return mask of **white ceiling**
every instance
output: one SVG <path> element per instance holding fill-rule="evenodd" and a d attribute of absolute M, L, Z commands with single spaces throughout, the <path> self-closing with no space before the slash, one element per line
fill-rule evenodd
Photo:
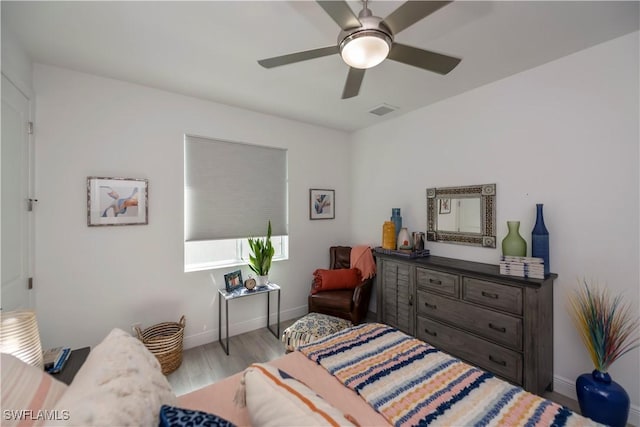
<path fill-rule="evenodd" d="M 213 1 L 185 2 L 153 1 L 131 2 L 15 2 L 2 0 L 2 32 L 11 31 L 35 62 L 63 67 L 149 86 L 243 108 L 348 131 L 362 128 L 416 109 L 639 29 L 639 2 L 519 1 L 455 1 L 395 36 L 398 42 L 462 58 L 462 62 L 450 74 L 443 76 L 389 60 L 366 72 L 359 96 L 348 100 L 340 99 L 348 68 L 337 55 L 271 69 L 263 69 L 255 60 L 335 44 L 340 28 L 314 1 Z M 372 0 L 368 5 L 375 15 L 385 17 L 404 2 Z M 368 112 L 384 102 L 399 109 L 382 118 Z M 357 14 L 360 2 L 348 2 Z"/>

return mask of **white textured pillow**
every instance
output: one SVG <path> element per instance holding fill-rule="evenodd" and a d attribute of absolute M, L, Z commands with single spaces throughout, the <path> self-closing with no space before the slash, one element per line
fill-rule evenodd
<path fill-rule="evenodd" d="M 306 386 L 277 368 L 263 364 L 253 364 L 245 371 L 244 378 L 246 390 L 246 403 L 252 425 L 264 427 L 305 426 L 354 426 L 341 411 L 331 405 Z"/>
<path fill-rule="evenodd" d="M 30 365 L 11 355 L 2 353 L 1 358 L 1 386 L 2 418 L 0 422 L 1 426 L 9 426 L 18 425 L 27 426 L 37 424 L 38 421 L 51 414 L 50 410 L 67 389 L 67 385 L 55 379 L 41 369 Z M 58 417 L 65 417 L 64 413 L 59 413 Z"/>
<path fill-rule="evenodd" d="M 65 393 L 57 403 L 56 409 L 69 411 L 70 420 L 60 423 L 67 425 L 98 426 L 157 426 L 159 421 L 159 412 L 162 404 L 175 405 L 176 398 L 154 355 L 137 339 L 120 329 L 114 329 L 104 340 L 91 351 L 86 361 Z"/>

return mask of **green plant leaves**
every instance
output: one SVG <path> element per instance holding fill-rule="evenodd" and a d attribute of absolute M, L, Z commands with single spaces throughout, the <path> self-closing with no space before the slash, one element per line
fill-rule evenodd
<path fill-rule="evenodd" d="M 275 253 L 275 250 L 271 242 L 271 234 L 272 232 L 271 223 L 269 220 L 268 224 L 267 237 L 263 239 L 261 238 L 249 238 L 248 242 L 252 253 L 249 257 L 249 268 L 258 275 L 261 276 L 267 275 L 270 269 L 272 259 Z"/>
<path fill-rule="evenodd" d="M 639 318 L 634 315 L 628 302 L 622 299 L 622 295 L 618 295 L 612 298 L 606 288 L 602 289 L 583 280 L 584 288 L 576 290 L 570 298 L 571 313 L 585 345 L 596 369 L 605 373 L 613 362 L 626 353 L 640 346 L 640 338 L 637 333 L 640 322 Z"/>

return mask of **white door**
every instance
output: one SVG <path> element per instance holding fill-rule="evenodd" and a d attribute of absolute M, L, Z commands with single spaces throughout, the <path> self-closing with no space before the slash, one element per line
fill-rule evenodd
<path fill-rule="evenodd" d="M 33 307 L 31 292 L 28 288 L 30 267 L 32 216 L 28 211 L 28 202 L 30 190 L 31 151 L 28 128 L 29 118 L 29 99 L 3 75 L 2 79 L 1 148 L 1 212 L 0 216 L 1 228 L 1 294 L 0 305 L 3 311 Z"/>

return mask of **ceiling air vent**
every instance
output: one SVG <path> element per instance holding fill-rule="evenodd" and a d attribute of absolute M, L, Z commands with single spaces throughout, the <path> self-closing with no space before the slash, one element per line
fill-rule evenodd
<path fill-rule="evenodd" d="M 370 113 L 378 116 L 382 116 L 392 112 L 396 110 L 398 108 L 387 104 L 382 104 L 378 106 L 369 111 Z"/>

